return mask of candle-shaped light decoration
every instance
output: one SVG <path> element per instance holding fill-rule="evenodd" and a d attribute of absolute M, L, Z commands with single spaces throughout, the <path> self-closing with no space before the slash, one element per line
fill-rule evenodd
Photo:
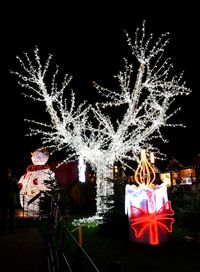
<path fill-rule="evenodd" d="M 144 243 L 154 245 L 164 242 L 168 240 L 168 233 L 172 231 L 172 227 L 174 220 L 173 216 L 174 212 L 171 207 L 171 203 L 172 202 L 168 201 L 167 188 L 165 182 L 160 185 L 153 185 L 155 178 L 155 168 L 153 164 L 154 158 L 152 154 L 150 154 L 150 162 L 148 161 L 147 156 L 145 150 L 142 150 L 141 155 L 141 159 L 135 172 L 135 180 L 139 186 L 126 184 L 125 201 L 126 213 L 128 214 L 129 220 L 130 232 L 130 236 L 131 240 L 140 243 Z"/>
<path fill-rule="evenodd" d="M 148 160 L 146 155 L 146 151 L 144 150 L 142 150 L 141 153 L 141 159 L 135 172 L 135 181 L 140 185 L 142 185 L 151 186 L 153 182 L 155 179 L 155 171 L 153 167 L 149 161 Z"/>

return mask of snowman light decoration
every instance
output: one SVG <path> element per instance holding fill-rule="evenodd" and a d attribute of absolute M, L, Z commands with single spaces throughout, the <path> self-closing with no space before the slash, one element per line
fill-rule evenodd
<path fill-rule="evenodd" d="M 39 199 L 40 193 L 45 191 L 48 190 L 47 186 L 45 185 L 45 181 L 54 180 L 55 178 L 55 172 L 51 171 L 49 166 L 47 165 L 46 164 L 49 158 L 49 153 L 47 149 L 42 147 L 31 153 L 31 159 L 33 163 L 33 164 L 28 166 L 26 170 L 26 172 L 20 179 L 18 183 L 18 185 L 20 189 L 20 203 L 24 210 L 38 212 L 39 210 Z"/>

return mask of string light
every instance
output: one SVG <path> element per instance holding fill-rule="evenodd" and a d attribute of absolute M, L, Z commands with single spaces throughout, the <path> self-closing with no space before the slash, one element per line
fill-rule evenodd
<path fill-rule="evenodd" d="M 39 148 L 33 152 L 31 152 L 31 159 L 33 163 L 33 164 L 28 166 L 24 175 L 22 175 L 18 183 L 18 184 L 20 188 L 20 203 L 24 210 L 33 212 L 38 213 L 39 211 L 40 193 L 48 190 L 48 188 L 45 183 L 45 181 L 52 181 L 53 182 L 55 178 L 55 173 L 50 169 L 49 165 L 46 164 L 49 158 L 49 153 L 47 149 L 45 148 Z"/>
<path fill-rule="evenodd" d="M 34 51 L 33 59 L 25 52 L 25 59 L 17 58 L 24 72 L 25 73 L 13 72 L 19 79 L 19 83 L 22 87 L 27 89 L 26 97 L 31 99 L 35 102 L 41 102 L 45 106 L 44 110 L 50 115 L 50 123 L 42 122 L 34 120 L 25 120 L 28 122 L 30 131 L 29 136 L 39 135 L 43 145 L 53 151 L 66 150 L 66 159 L 62 162 L 68 162 L 82 156 L 92 167 L 96 169 L 96 193 L 97 215 L 103 215 L 109 208 L 109 199 L 113 192 L 113 185 L 105 180 L 113 177 L 113 165 L 116 160 L 122 163 L 128 161 L 138 161 L 141 150 L 145 148 L 154 152 L 157 157 L 163 158 L 164 154 L 154 145 L 152 140 L 159 139 L 165 143 L 168 140 L 163 137 L 161 129 L 168 126 L 184 126 L 181 124 L 172 124 L 168 122 L 181 108 L 172 106 L 177 96 L 190 94 L 191 90 L 185 86 L 183 79 L 183 74 L 177 76 L 172 73 L 173 66 L 170 62 L 170 58 L 165 59 L 163 58 L 166 46 L 169 42 L 169 33 L 165 33 L 155 42 L 151 33 L 148 38 L 145 33 L 145 21 L 141 30 L 137 28 L 133 42 L 128 33 L 126 33 L 127 42 L 132 54 L 139 66 L 133 68 L 133 64 L 124 58 L 124 69 L 117 74 L 114 78 L 117 80 L 119 88 L 115 90 L 110 90 L 94 82 L 94 86 L 99 92 L 105 98 L 102 103 L 97 103 L 92 106 L 84 102 L 77 106 L 75 102 L 75 93 L 71 90 L 69 99 L 65 93 L 71 82 L 72 77 L 66 73 L 61 84 L 56 84 L 58 69 L 57 65 L 49 85 L 45 81 L 48 76 L 49 65 L 52 59 L 52 55 L 48 56 L 47 60 L 42 63 L 39 56 L 39 49 L 36 47 Z M 116 107 L 122 115 L 121 120 L 116 116 L 107 115 L 104 111 L 111 107 Z M 132 72 L 137 70 L 136 77 Z M 94 116 L 91 120 L 91 112 Z"/>
<path fill-rule="evenodd" d="M 131 231 L 131 239 L 138 242 L 156 245 L 167 240 L 168 236 L 168 232 L 172 232 L 172 226 L 174 222 L 174 218 L 172 218 L 174 212 L 171 207 L 171 203 L 168 199 L 166 183 L 159 185 L 154 185 L 153 182 L 155 179 L 155 172 L 154 168 L 148 160 L 146 155 L 146 151 L 142 149 L 141 154 L 141 159 L 136 170 L 135 175 L 135 181 L 140 186 L 130 185 L 126 185 L 125 202 L 125 213 L 127 213 L 129 217 Z"/>
<path fill-rule="evenodd" d="M 152 185 L 154 180 L 155 180 L 155 173 L 154 169 L 151 164 L 152 163 L 149 163 L 147 158 L 146 156 L 146 152 L 147 151 L 143 150 L 141 152 L 141 159 L 139 164 L 135 172 L 135 181 L 140 185 L 145 185 L 149 186 Z"/>

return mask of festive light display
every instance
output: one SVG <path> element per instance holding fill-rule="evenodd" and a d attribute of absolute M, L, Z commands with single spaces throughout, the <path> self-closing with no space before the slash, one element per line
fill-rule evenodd
<path fill-rule="evenodd" d="M 149 163 L 147 159 L 145 150 L 142 150 L 141 153 L 141 160 L 136 170 L 135 175 L 135 181 L 140 185 L 144 185 L 148 186 L 152 185 L 154 180 L 155 180 L 155 172 L 153 166 Z"/>
<path fill-rule="evenodd" d="M 83 156 L 80 156 L 79 159 L 78 163 L 79 177 L 79 181 L 84 182 L 85 182 L 86 178 L 86 164 L 85 164 Z"/>
<path fill-rule="evenodd" d="M 161 173 L 160 176 L 160 180 L 165 183 L 167 187 L 168 187 L 172 186 L 171 179 L 171 173 L 169 172 L 165 173 Z"/>
<path fill-rule="evenodd" d="M 55 82 L 58 74 L 58 67 L 53 75 L 51 84 L 47 84 L 45 80 L 52 56 L 50 54 L 47 60 L 43 65 L 40 59 L 38 47 L 34 51 L 34 56 L 33 61 L 26 52 L 25 59 L 18 58 L 19 62 L 23 69 L 24 73 L 12 72 L 18 76 L 20 85 L 28 89 L 28 92 L 24 95 L 34 101 L 42 102 L 45 106 L 45 111 L 50 115 L 50 123 L 44 123 L 33 120 L 28 120 L 30 127 L 30 136 L 39 135 L 44 146 L 57 151 L 66 150 L 66 162 L 76 159 L 80 156 L 93 167 L 96 169 L 96 193 L 97 215 L 95 218 L 107 212 L 110 195 L 114 194 L 112 185 L 106 178 L 113 178 L 113 165 L 116 160 L 122 163 L 132 160 L 138 160 L 142 147 L 150 150 L 156 154 L 157 158 L 163 155 L 154 144 L 152 140 L 159 139 L 165 142 L 167 141 L 162 134 L 161 128 L 168 126 L 177 126 L 182 124 L 170 124 L 169 119 L 181 108 L 171 107 L 177 96 L 190 94 L 190 89 L 186 88 L 181 76 L 171 76 L 172 66 L 168 59 L 163 59 L 163 55 L 165 48 L 169 41 L 168 37 L 168 33 L 161 35 L 158 41 L 154 42 L 152 33 L 148 39 L 145 34 L 145 24 L 143 24 L 142 30 L 137 29 L 135 35 L 134 43 L 126 32 L 128 46 L 131 48 L 132 55 L 139 65 L 135 68 L 136 76 L 133 75 L 133 65 L 126 60 L 124 70 L 120 71 L 115 77 L 119 84 L 119 88 L 113 91 L 103 87 L 94 82 L 94 86 L 99 92 L 105 98 L 102 103 L 97 103 L 93 106 L 87 105 L 85 101 L 78 106 L 75 105 L 75 95 L 73 91 L 71 93 L 71 98 L 67 99 L 64 91 L 68 87 L 72 77 L 66 74 L 63 81 L 60 85 Z M 120 113 L 121 116 L 111 115 L 115 107 L 118 109 L 114 112 Z M 94 123 L 93 119 L 89 119 L 89 112 L 93 113 Z M 113 107 L 109 111 L 108 107 Z"/>
<path fill-rule="evenodd" d="M 153 182 L 155 178 L 155 174 L 154 169 L 151 165 L 146 156 L 145 150 L 142 149 L 141 160 L 135 173 L 135 181 L 140 186 L 130 185 L 126 185 L 126 194 L 125 201 L 126 213 L 128 213 L 130 226 L 130 230 L 131 240 L 141 243 L 151 244 L 154 245 L 167 241 L 168 237 L 168 232 L 172 232 L 172 225 L 174 221 L 172 217 L 174 213 L 171 207 L 171 203 L 168 199 L 166 183 L 159 185 L 154 185 Z"/>
<path fill-rule="evenodd" d="M 47 149 L 45 148 L 38 148 L 38 149 L 31 153 L 31 159 L 33 163 L 33 165 L 29 165 L 26 170 L 26 172 L 20 179 L 18 183 L 20 190 L 20 201 L 21 205 L 24 209 L 25 210 L 29 211 L 38 212 L 39 210 L 39 194 L 42 192 L 46 191 L 48 189 L 45 184 L 44 181 L 52 180 L 52 182 L 55 178 L 55 175 L 46 164 L 49 158 L 49 153 Z"/>

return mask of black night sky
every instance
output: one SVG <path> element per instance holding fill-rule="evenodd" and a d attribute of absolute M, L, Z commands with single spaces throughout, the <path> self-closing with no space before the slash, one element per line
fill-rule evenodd
<path fill-rule="evenodd" d="M 67 73 L 73 76 L 72 87 L 76 92 L 79 98 L 95 100 L 96 90 L 92 88 L 92 80 L 106 86 L 110 85 L 114 76 L 122 67 L 122 59 L 130 54 L 126 41 L 124 30 L 133 36 L 137 26 L 141 27 L 142 21 L 146 19 L 146 27 L 147 33 L 153 32 L 157 37 L 166 32 L 170 32 L 170 44 L 166 49 L 165 56 L 172 58 L 176 75 L 184 71 L 184 78 L 192 92 L 190 96 L 184 96 L 178 102 L 182 108 L 181 112 L 177 116 L 176 123 L 184 123 L 187 128 L 169 128 L 166 132 L 170 141 L 168 144 L 162 144 L 160 148 L 169 158 L 174 157 L 186 166 L 192 164 L 194 158 L 200 151 L 199 110 L 200 106 L 199 83 L 200 72 L 199 17 L 197 2 L 190 1 L 186 4 L 180 1 L 180 5 L 174 1 L 146 1 L 148 5 L 142 0 L 139 5 L 136 1 L 124 1 L 108 6 L 108 1 L 93 1 L 91 5 L 85 1 L 78 3 L 74 0 L 72 5 L 67 1 L 42 4 L 36 1 L 27 1 L 26 4 L 13 4 L 9 2 L 1 8 L 0 24 L 1 34 L 1 139 L 2 157 L 3 161 L 15 169 L 16 173 L 24 173 L 24 167 L 30 163 L 30 152 L 41 145 L 38 139 L 25 136 L 28 127 L 23 118 L 31 117 L 35 118 L 40 111 L 40 105 L 32 104 L 20 94 L 24 91 L 17 83 L 17 78 L 10 74 L 9 70 L 18 70 L 19 65 L 16 59 L 17 55 L 22 56 L 23 51 L 32 53 L 37 44 L 41 58 L 46 58 L 49 54 L 53 54 L 53 62 L 59 65 L 61 73 Z"/>

